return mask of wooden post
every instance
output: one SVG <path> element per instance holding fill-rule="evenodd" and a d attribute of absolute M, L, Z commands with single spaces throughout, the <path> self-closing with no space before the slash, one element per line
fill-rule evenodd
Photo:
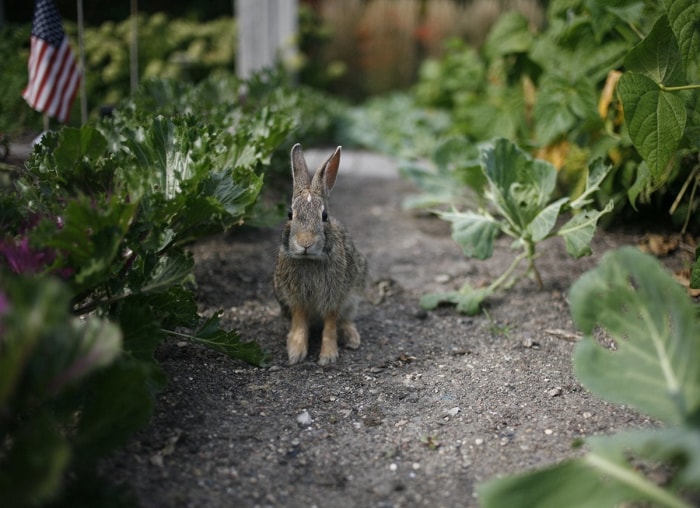
<path fill-rule="evenodd" d="M 290 70 L 296 55 L 296 39 L 298 23 L 297 18 L 298 0 L 236 0 L 236 16 L 238 27 L 237 54 L 236 71 L 238 76 L 245 79 L 261 69 L 273 66 L 279 61 Z"/>

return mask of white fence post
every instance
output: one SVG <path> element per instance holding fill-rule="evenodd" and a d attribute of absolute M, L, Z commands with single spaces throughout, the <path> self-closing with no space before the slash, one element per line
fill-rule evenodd
<path fill-rule="evenodd" d="M 296 39 L 298 28 L 297 14 L 298 6 L 298 0 L 236 0 L 236 15 L 238 30 L 236 72 L 238 76 L 245 79 L 255 72 L 264 68 L 273 66 L 279 61 L 289 68 L 296 56 Z"/>

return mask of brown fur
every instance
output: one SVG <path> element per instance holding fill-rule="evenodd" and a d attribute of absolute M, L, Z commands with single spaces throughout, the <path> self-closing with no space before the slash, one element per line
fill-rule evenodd
<path fill-rule="evenodd" d="M 312 322 L 323 322 L 322 342 L 319 363 L 324 365 L 335 361 L 338 356 L 337 345 L 338 327 L 348 347 L 357 348 L 360 344 L 360 337 L 353 322 L 357 301 L 364 290 L 367 272 L 367 261 L 357 250 L 341 223 L 331 216 L 328 208 L 330 193 L 335 182 L 340 160 L 340 146 L 319 168 L 311 181 L 300 145 L 296 144 L 292 149 L 291 155 L 294 186 L 291 210 L 293 216 L 285 225 L 274 274 L 274 291 L 284 313 L 291 321 L 290 330 L 287 336 L 287 349 L 290 364 L 298 363 L 307 357 L 309 328 Z"/>

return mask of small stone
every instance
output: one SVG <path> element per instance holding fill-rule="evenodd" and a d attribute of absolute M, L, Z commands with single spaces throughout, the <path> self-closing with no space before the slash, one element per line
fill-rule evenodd
<path fill-rule="evenodd" d="M 450 409 L 445 413 L 445 416 L 454 417 L 460 412 L 460 408 L 458 407 L 454 407 Z"/>
<path fill-rule="evenodd" d="M 435 277 L 435 282 L 440 284 L 444 284 L 450 281 L 451 277 L 447 274 L 440 274 Z"/>
<path fill-rule="evenodd" d="M 551 429 L 545 429 L 544 432 L 546 435 L 551 435 L 553 434 L 553 430 Z"/>
<path fill-rule="evenodd" d="M 483 444 L 484 443 L 484 439 L 482 438 L 476 438 L 474 441 L 475 445 L 479 446 Z"/>
<path fill-rule="evenodd" d="M 548 396 L 553 397 L 558 396 L 562 394 L 562 388 L 558 386 L 547 391 Z"/>
<path fill-rule="evenodd" d="M 302 426 L 307 426 L 311 424 L 312 423 L 312 419 L 308 411 L 305 410 L 297 416 L 296 421 Z"/>
<path fill-rule="evenodd" d="M 421 308 L 417 310 L 414 314 L 415 319 L 424 320 L 428 318 L 428 313 L 426 310 Z"/>
<path fill-rule="evenodd" d="M 390 470 L 393 471 L 397 471 L 398 467 L 396 463 L 391 463 L 389 467 Z"/>

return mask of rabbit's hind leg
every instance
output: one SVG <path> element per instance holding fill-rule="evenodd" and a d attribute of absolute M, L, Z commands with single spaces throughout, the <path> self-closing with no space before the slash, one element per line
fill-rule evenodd
<path fill-rule="evenodd" d="M 332 312 L 325 316 L 323 326 L 321 350 L 319 360 L 319 365 L 326 365 L 335 362 L 338 358 L 337 335 L 337 314 Z"/>
<path fill-rule="evenodd" d="M 289 364 L 292 365 L 302 361 L 306 358 L 308 351 L 309 319 L 306 312 L 302 309 L 294 309 L 292 312 L 290 329 L 287 338 L 287 347 Z"/>
<path fill-rule="evenodd" d="M 348 320 L 340 321 L 340 330 L 345 342 L 345 346 L 351 349 L 355 349 L 359 348 L 361 341 L 360 335 L 355 325 L 352 321 Z"/>

